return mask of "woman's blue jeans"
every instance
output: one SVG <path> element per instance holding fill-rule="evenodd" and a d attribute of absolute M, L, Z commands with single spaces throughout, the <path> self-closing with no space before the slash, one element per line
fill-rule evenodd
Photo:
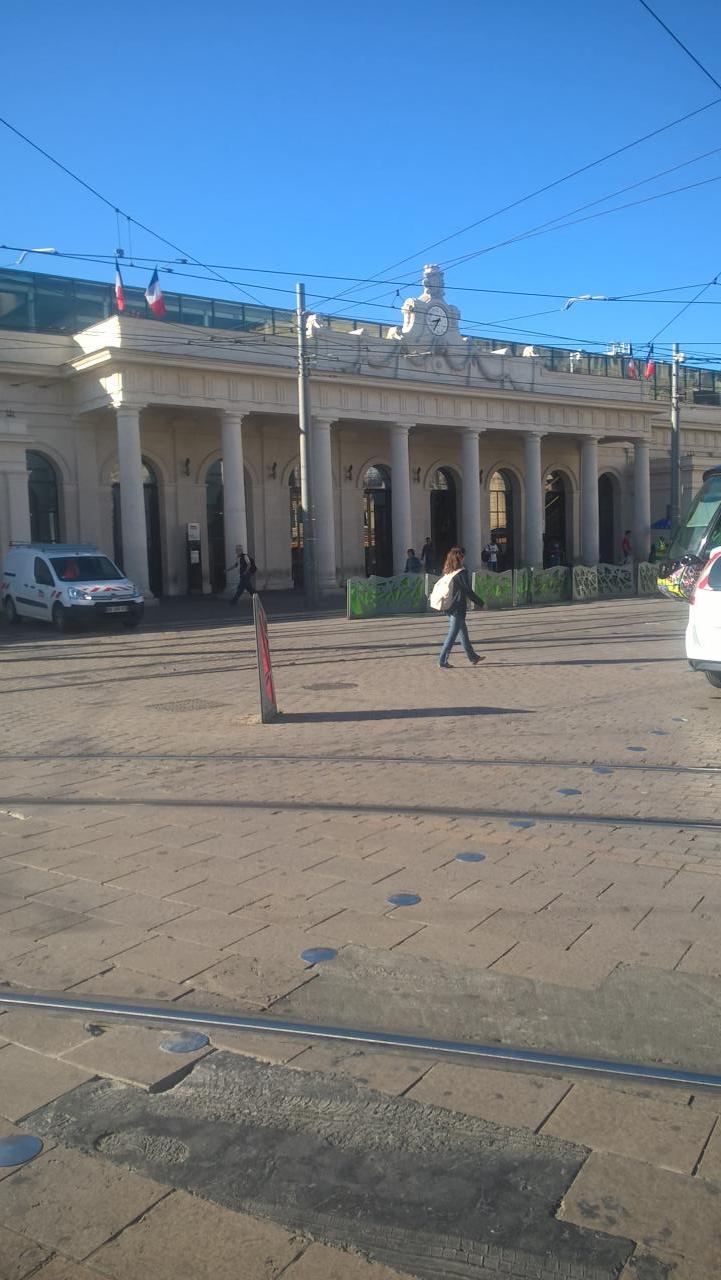
<path fill-rule="evenodd" d="M 443 666 L 447 663 L 451 651 L 457 639 L 460 638 L 465 654 L 471 660 L 476 656 L 470 641 L 465 616 L 450 614 L 449 619 L 449 628 L 439 656 L 439 665 Z"/>

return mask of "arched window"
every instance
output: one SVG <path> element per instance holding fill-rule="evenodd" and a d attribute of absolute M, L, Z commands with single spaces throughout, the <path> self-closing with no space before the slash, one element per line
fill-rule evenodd
<path fill-rule="evenodd" d="M 545 496 L 544 557 L 544 565 L 549 567 L 567 564 L 567 487 L 565 478 L 562 472 L 555 470 L 547 473 L 544 480 Z"/>
<path fill-rule="evenodd" d="M 391 486 L 390 471 L 384 465 L 372 465 L 366 471 L 363 483 L 364 489 L 389 489 Z"/>
<path fill-rule="evenodd" d="M 369 466 L 363 478 L 364 498 L 364 548 L 366 575 L 391 576 L 393 572 L 391 490 L 391 473 L 387 467 L 380 464 Z"/>
<path fill-rule="evenodd" d="M 28 480 L 30 515 L 31 541 L 36 542 L 55 543 L 60 541 L 60 530 L 57 476 L 52 463 L 42 454 L 28 450 L 26 457 Z"/>

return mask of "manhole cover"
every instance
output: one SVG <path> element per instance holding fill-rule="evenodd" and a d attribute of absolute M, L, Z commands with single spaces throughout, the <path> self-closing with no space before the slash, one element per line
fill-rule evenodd
<path fill-rule="evenodd" d="M 358 687 L 357 683 L 334 682 L 306 684 L 302 688 L 312 691 L 323 691 L 339 689 L 354 689 Z"/>
<path fill-rule="evenodd" d="M 157 704 L 149 704 L 149 709 L 171 712 L 190 712 L 218 708 L 224 705 L 220 703 L 199 698 L 187 698 L 189 699 L 180 700 Z"/>

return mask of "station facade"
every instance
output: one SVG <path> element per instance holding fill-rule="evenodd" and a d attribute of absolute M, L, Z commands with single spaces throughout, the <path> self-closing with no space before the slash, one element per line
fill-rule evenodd
<path fill-rule="evenodd" d="M 12 541 L 77 541 L 96 544 L 115 557 L 148 596 L 185 594 L 190 584 L 207 593 L 232 585 L 236 546 L 250 550 L 257 563 L 260 589 L 302 586 L 302 517 L 299 474 L 296 347 L 292 314 L 172 295 L 166 319 L 149 318 L 138 290 L 123 315 L 113 314 L 111 291 L 92 282 L 66 281 L 47 302 L 48 278 L 4 270 L 0 275 L 0 551 Z M 400 572 L 408 550 L 430 537 L 437 566 L 448 547 L 460 541 L 473 568 L 480 565 L 482 547 L 493 538 L 499 547 L 499 566 L 618 562 L 624 531 L 630 528 L 635 558 L 648 558 L 652 524 L 668 513 L 669 404 L 662 385 L 628 377 L 624 360 L 496 343 L 462 335 L 460 312 L 446 300 L 442 272 L 428 266 L 419 295 L 404 302 L 398 326 L 357 325 L 311 315 L 307 323 L 312 416 L 311 461 L 320 590 L 337 591 L 349 576 Z M 683 493 L 689 499 L 705 468 L 721 461 L 721 413 L 713 387 L 684 403 Z M 188 550 L 188 530 L 199 533 L 200 567 L 195 577 Z"/>

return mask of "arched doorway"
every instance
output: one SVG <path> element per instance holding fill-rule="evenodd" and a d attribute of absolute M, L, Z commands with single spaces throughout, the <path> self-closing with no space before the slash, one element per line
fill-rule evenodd
<path fill-rule="evenodd" d="M 205 476 L 206 498 L 206 521 L 208 544 L 208 561 L 211 590 L 216 593 L 222 592 L 226 585 L 226 563 L 224 517 L 224 488 L 222 459 L 218 458 L 208 466 Z M 252 523 L 252 514 L 248 473 L 246 468 L 244 472 L 244 485 L 248 544 L 245 550 L 253 554 Z"/>
<path fill-rule="evenodd" d="M 364 493 L 364 544 L 366 576 L 374 575 L 387 577 L 393 575 L 392 524 L 391 503 L 391 476 L 388 468 L 381 465 L 375 465 L 368 468 L 363 479 Z"/>
<path fill-rule="evenodd" d="M 544 482 L 545 494 L 544 551 L 544 566 L 565 565 L 567 561 L 567 493 L 566 481 L 561 471 L 551 471 L 546 474 Z"/>
<path fill-rule="evenodd" d="M 43 454 L 27 450 L 26 457 L 30 514 L 30 533 L 32 542 L 55 543 L 60 541 L 60 526 L 57 476 L 53 465 Z"/>
<path fill-rule="evenodd" d="M 149 586 L 153 596 L 162 595 L 162 557 L 158 481 L 153 468 L 146 458 L 142 458 L 142 473 L 144 494 Z M 115 471 L 112 478 L 113 522 L 113 541 L 115 561 L 123 568 L 122 519 L 120 493 L 119 471 Z"/>
<path fill-rule="evenodd" d="M 433 473 L 430 488 L 430 505 L 431 537 L 435 560 L 435 568 L 440 571 L 449 549 L 458 543 L 457 527 L 457 504 L 455 479 L 452 472 L 447 468 L 440 468 Z"/>
<path fill-rule="evenodd" d="M 607 473 L 599 475 L 598 486 L 599 526 L 599 553 L 601 562 L 607 564 L 615 564 L 616 556 L 616 540 L 615 493 L 614 478 Z"/>
<path fill-rule="evenodd" d="M 512 569 L 515 565 L 514 514 L 514 492 L 512 478 L 508 472 L 502 469 L 494 472 L 489 481 L 490 519 L 490 533 L 498 548 L 498 572 Z"/>
<path fill-rule="evenodd" d="M 295 589 L 302 589 L 304 584 L 303 543 L 303 516 L 301 496 L 300 474 L 298 468 L 294 468 L 291 472 L 288 480 L 289 492 L 290 517 L 291 561 L 292 582 Z"/>

